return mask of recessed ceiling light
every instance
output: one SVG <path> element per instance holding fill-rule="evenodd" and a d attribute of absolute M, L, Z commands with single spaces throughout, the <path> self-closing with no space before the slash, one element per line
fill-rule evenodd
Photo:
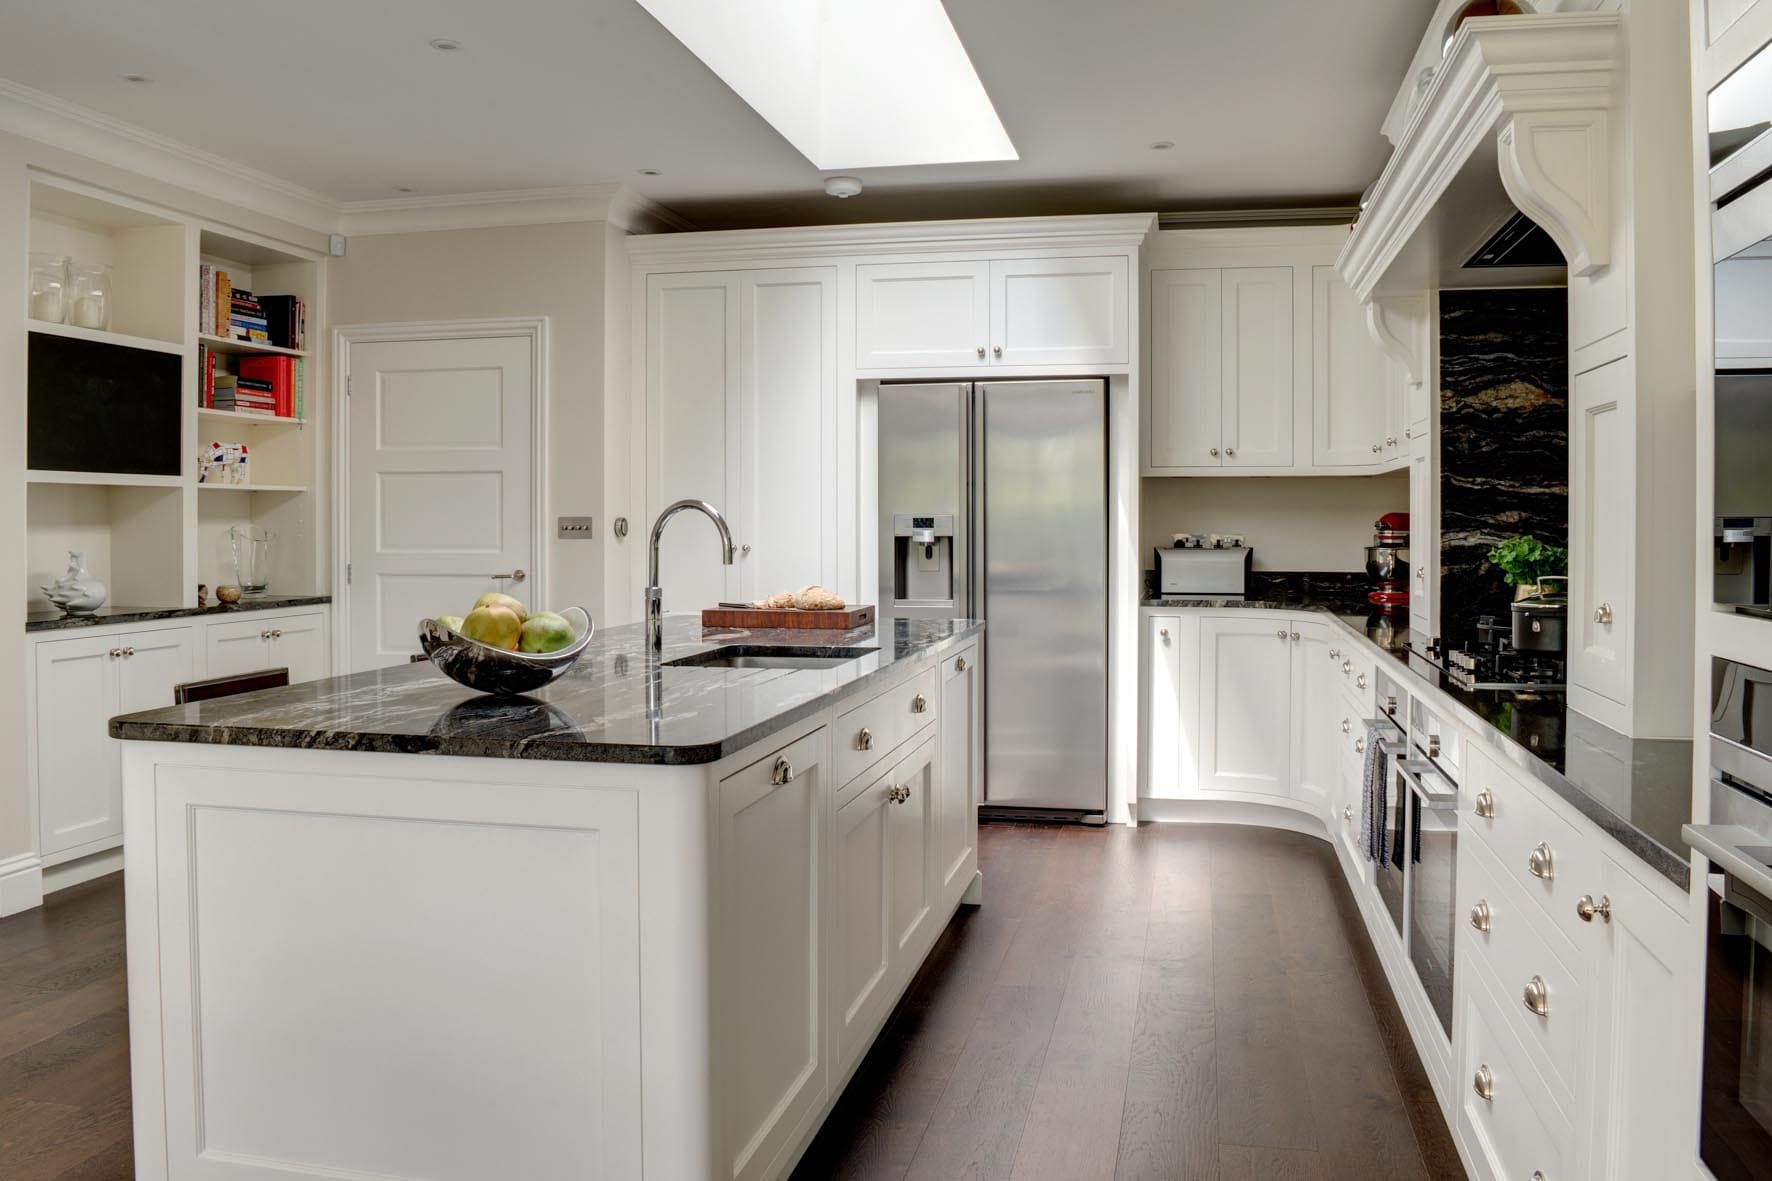
<path fill-rule="evenodd" d="M 394 192 L 405 194 L 409 194 L 415 191 L 411 186 L 392 186 Z"/>
<path fill-rule="evenodd" d="M 429 47 L 442 52 L 455 52 L 463 48 L 460 42 L 450 38 L 438 37 L 428 41 Z"/>
<path fill-rule="evenodd" d="M 149 77 L 141 74 L 128 73 L 119 75 L 120 79 L 131 84 L 151 84 L 153 80 Z"/>
<path fill-rule="evenodd" d="M 648 177 L 657 176 L 661 174 L 660 170 L 656 168 L 642 168 L 637 170 L 639 175 Z"/>
<path fill-rule="evenodd" d="M 1157 151 L 1166 151 L 1174 148 L 1176 144 L 1172 141 L 1166 140 L 1153 141 L 1149 146 L 1150 150 Z"/>
<path fill-rule="evenodd" d="M 845 175 L 827 177 L 823 186 L 828 195 L 838 198 L 848 198 L 860 194 L 863 188 L 863 183 L 860 178 Z"/>

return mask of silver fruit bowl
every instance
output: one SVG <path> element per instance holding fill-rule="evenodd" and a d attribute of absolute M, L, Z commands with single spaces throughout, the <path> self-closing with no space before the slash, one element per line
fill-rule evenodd
<path fill-rule="evenodd" d="M 477 691 L 503 695 L 523 694 L 546 686 L 572 667 L 593 637 L 596 626 L 588 612 L 577 606 L 558 612 L 573 628 L 576 638 L 569 647 L 551 653 L 524 653 L 481 643 L 453 631 L 429 618 L 420 621 L 419 638 L 424 655 L 442 672 L 456 682 Z"/>

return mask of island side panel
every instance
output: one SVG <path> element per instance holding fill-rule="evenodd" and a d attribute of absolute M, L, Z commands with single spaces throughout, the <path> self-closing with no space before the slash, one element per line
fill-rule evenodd
<path fill-rule="evenodd" d="M 642 1174 L 639 798 L 655 768 L 129 743 L 126 752 L 127 845 L 131 1009 L 142 1017 L 134 1035 L 138 1165 L 144 1178 L 228 1177 L 263 1166 L 292 1177 L 338 1176 L 337 1170 L 416 1177 L 483 1175 L 633 1178 Z"/>

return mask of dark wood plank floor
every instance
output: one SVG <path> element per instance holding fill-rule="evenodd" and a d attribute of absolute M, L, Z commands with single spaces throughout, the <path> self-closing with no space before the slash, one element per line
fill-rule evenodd
<path fill-rule="evenodd" d="M 1328 845 L 1292 834 L 1232 827 L 1148 826 L 1134 831 L 989 824 L 980 833 L 987 905 L 957 915 L 795 1174 L 795 1181 L 828 1178 L 1195 1179 L 1462 1177 L 1455 1151 Z M 45 908 L 0 921 L 0 1179 L 103 1181 L 131 1176 L 121 875 L 55 895 Z"/>
<path fill-rule="evenodd" d="M 1254 828 L 1174 825 L 1100 829 L 994 824 L 980 831 L 986 905 L 956 915 L 796 1172 L 794 1181 L 995 1178 L 1085 1181 L 1096 1179 L 1462 1178 L 1456 1151 L 1329 845 L 1304 836 Z"/>

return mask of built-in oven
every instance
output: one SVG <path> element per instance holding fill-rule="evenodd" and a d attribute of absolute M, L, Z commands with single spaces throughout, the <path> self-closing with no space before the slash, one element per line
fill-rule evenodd
<path fill-rule="evenodd" d="M 1375 865 L 1374 883 L 1384 909 L 1400 941 L 1404 937 L 1407 900 L 1405 876 L 1409 788 L 1397 773 L 1397 761 L 1408 757 L 1408 697 L 1380 672 L 1373 685 L 1380 713 L 1366 722 L 1368 740 L 1380 746 L 1376 797 L 1369 801 L 1369 854 Z"/>
<path fill-rule="evenodd" d="M 1409 789 L 1410 854 L 1406 874 L 1408 925 L 1406 944 L 1409 957 L 1426 995 L 1449 1038 L 1452 1026 L 1454 949 L 1456 933 L 1455 901 L 1458 813 L 1458 786 L 1437 763 L 1425 756 L 1398 760 L 1397 773 Z"/>
<path fill-rule="evenodd" d="M 1720 659 L 1712 662 L 1710 823 L 1686 828 L 1687 841 L 1710 860 L 1709 923 L 1706 969 L 1700 1155 L 1717 1181 L 1772 1177 L 1772 672 Z"/>

